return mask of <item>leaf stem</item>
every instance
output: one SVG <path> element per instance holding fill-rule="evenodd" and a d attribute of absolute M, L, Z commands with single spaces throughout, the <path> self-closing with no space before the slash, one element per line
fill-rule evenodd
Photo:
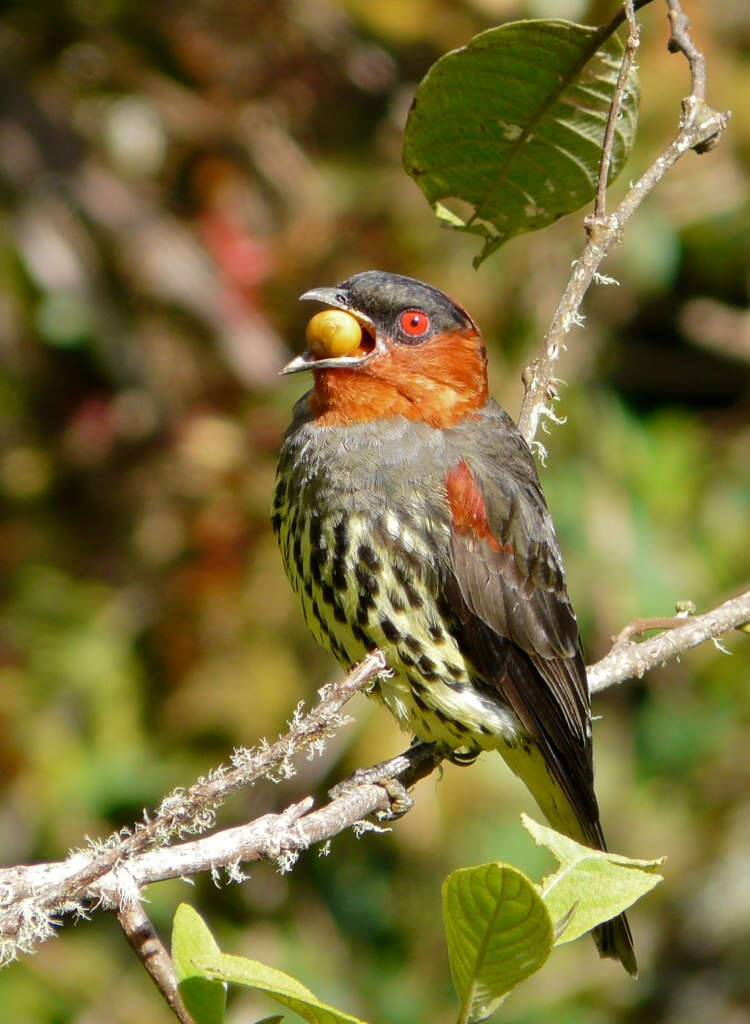
<path fill-rule="evenodd" d="M 181 1024 L 195 1024 L 180 996 L 177 979 L 171 958 L 161 941 L 144 909 L 140 899 L 140 895 L 137 891 L 122 900 L 119 907 L 115 912 L 115 916 L 132 948 L 149 974 L 167 1003 Z"/>

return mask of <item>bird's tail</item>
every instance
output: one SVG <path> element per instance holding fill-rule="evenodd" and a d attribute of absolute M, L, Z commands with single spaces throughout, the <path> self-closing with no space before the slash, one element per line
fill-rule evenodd
<path fill-rule="evenodd" d="M 595 797 L 592 810 L 597 814 L 586 822 L 581 822 L 574 808 L 560 785 L 548 770 L 538 746 L 533 743 L 512 747 L 500 747 L 499 751 L 508 765 L 527 787 L 552 827 L 577 841 L 596 849 L 606 850 L 606 845 L 596 810 Z M 637 965 L 631 931 L 625 913 L 592 929 L 592 935 L 600 956 L 619 960 L 626 971 L 634 978 L 637 974 Z"/>
<path fill-rule="evenodd" d="M 592 930 L 592 935 L 600 956 L 619 960 L 626 971 L 633 977 L 637 977 L 637 964 L 635 955 L 632 935 L 626 915 L 624 913 Z"/>

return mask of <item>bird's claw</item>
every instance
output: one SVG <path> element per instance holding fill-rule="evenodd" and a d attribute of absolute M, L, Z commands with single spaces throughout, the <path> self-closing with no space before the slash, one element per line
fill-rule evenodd
<path fill-rule="evenodd" d="M 347 779 L 333 787 L 329 792 L 329 796 L 333 799 L 363 785 L 376 785 L 381 787 L 388 796 L 391 805 L 387 808 L 376 812 L 376 817 L 382 821 L 393 821 L 403 816 L 413 807 L 414 801 L 406 788 L 399 780 L 387 773 L 387 762 L 382 765 L 376 765 L 367 769 L 358 769 Z"/>

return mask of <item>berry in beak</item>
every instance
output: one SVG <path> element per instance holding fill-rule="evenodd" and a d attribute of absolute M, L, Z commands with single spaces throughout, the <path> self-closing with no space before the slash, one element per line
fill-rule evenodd
<path fill-rule="evenodd" d="M 304 293 L 299 299 L 324 303 L 330 309 L 317 314 L 309 321 L 306 333 L 308 348 L 304 353 L 295 357 L 281 369 L 280 374 L 289 374 L 307 370 L 341 368 L 355 368 L 364 364 L 378 351 L 383 351 L 386 347 L 376 340 L 375 327 L 371 320 L 359 311 L 352 309 L 345 291 L 341 288 L 317 288 Z"/>

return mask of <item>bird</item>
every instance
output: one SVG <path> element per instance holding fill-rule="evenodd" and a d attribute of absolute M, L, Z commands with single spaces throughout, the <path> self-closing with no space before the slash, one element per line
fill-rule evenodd
<path fill-rule="evenodd" d="M 495 749 L 526 786 L 552 827 L 596 850 L 606 850 L 594 785 L 590 701 L 580 632 L 567 589 L 559 546 L 531 451 L 512 419 L 489 394 L 486 344 L 474 320 L 463 307 L 432 285 L 398 274 L 370 269 L 333 286 L 306 291 L 300 299 L 319 303 L 354 328 L 351 343 L 328 347 L 316 330 L 308 330 L 309 348 L 286 364 L 281 373 L 312 372 L 313 387 L 297 402 L 280 450 L 271 517 L 286 572 L 311 633 L 347 669 L 378 647 L 391 671 L 376 680 L 372 693 L 416 739 L 439 744 L 458 764 Z M 632 976 L 637 972 L 632 933 L 623 913 L 592 930 L 600 956 L 617 959 Z"/>

